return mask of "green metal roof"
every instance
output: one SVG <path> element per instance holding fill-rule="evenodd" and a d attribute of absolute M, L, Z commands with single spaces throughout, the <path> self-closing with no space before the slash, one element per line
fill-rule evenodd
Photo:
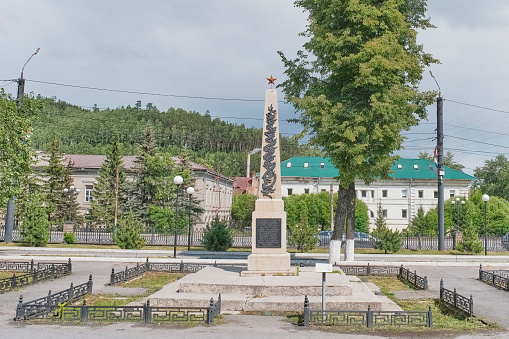
<path fill-rule="evenodd" d="M 330 163 L 330 158 L 314 157 L 307 157 L 297 156 L 289 159 L 281 163 L 281 175 L 284 177 L 320 177 L 329 178 L 338 176 L 338 170 Z M 396 161 L 391 168 L 394 173 L 390 176 L 396 179 L 437 179 L 437 175 L 434 166 L 434 162 L 424 159 L 409 159 L 403 158 Z M 445 174 L 444 179 L 469 180 L 475 180 L 475 177 L 453 169 L 444 166 Z M 289 162 L 292 167 L 287 167 Z M 307 163 L 307 167 L 303 166 Z"/>

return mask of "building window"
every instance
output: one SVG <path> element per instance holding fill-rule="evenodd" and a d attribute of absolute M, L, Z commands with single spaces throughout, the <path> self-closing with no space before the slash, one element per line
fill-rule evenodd
<path fill-rule="evenodd" d="M 423 198 L 424 192 L 423 190 L 419 190 L 418 193 L 418 198 Z"/>
<path fill-rule="evenodd" d="M 398 164 L 397 167 L 399 170 L 402 169 L 402 165 L 400 164 Z"/>
<path fill-rule="evenodd" d="M 374 192 L 376 191 L 372 190 L 371 191 L 371 198 L 375 199 L 374 198 Z"/>
<path fill-rule="evenodd" d="M 387 218 L 388 214 L 387 210 L 385 209 L 383 210 L 382 211 L 382 216 L 385 218 Z"/>
<path fill-rule="evenodd" d="M 291 168 L 291 162 L 287 162 L 287 168 Z"/>
<path fill-rule="evenodd" d="M 288 194 L 288 196 L 292 195 L 293 191 L 293 189 L 292 188 L 288 188 L 287 190 Z"/>
<path fill-rule="evenodd" d="M 414 164 L 414 170 L 418 170 L 419 168 L 417 164 Z"/>
<path fill-rule="evenodd" d="M 304 168 L 308 168 L 309 167 L 309 163 L 305 162 L 304 164 Z"/>
<path fill-rule="evenodd" d="M 309 188 L 305 188 L 304 191 L 305 194 L 309 194 Z"/>
<path fill-rule="evenodd" d="M 402 190 L 402 198 L 407 198 L 407 190 Z"/>
<path fill-rule="evenodd" d="M 366 198 L 367 196 L 367 191 L 366 190 L 362 190 L 361 193 L 361 197 Z"/>
<path fill-rule="evenodd" d="M 387 198 L 388 196 L 388 190 L 382 190 L 382 197 Z"/>
<path fill-rule="evenodd" d="M 374 212 L 372 211 L 370 211 L 370 217 L 373 218 L 374 218 Z"/>
<path fill-rule="evenodd" d="M 402 217 L 403 218 L 407 218 L 407 209 L 402 209 L 402 215 L 401 213 Z"/>
<path fill-rule="evenodd" d="M 85 202 L 90 202 L 93 196 L 93 185 L 85 185 Z"/>
<path fill-rule="evenodd" d="M 325 168 L 325 164 L 323 163 L 321 163 L 320 166 L 321 169 L 324 169 Z"/>
<path fill-rule="evenodd" d="M 321 192 L 325 192 L 327 190 L 323 188 L 322 187 Z"/>
<path fill-rule="evenodd" d="M 434 191 L 434 198 L 437 199 L 438 197 L 438 191 Z"/>
<path fill-rule="evenodd" d="M 455 190 L 450 190 L 450 197 L 455 197 Z"/>

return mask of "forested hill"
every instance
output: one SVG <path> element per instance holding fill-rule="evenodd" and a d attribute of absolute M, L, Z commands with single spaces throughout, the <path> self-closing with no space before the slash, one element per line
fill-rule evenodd
<path fill-rule="evenodd" d="M 33 125 L 31 142 L 36 149 L 47 150 L 48 142 L 56 138 L 61 140 L 63 152 L 70 154 L 105 154 L 106 146 L 115 132 L 119 137 L 123 154 L 128 155 L 136 155 L 143 136 L 143 132 L 148 124 L 152 127 L 153 134 L 160 151 L 165 151 L 175 155 L 179 155 L 184 147 L 188 149 L 190 159 L 219 171 L 228 176 L 245 176 L 247 153 L 261 146 L 262 130 L 229 123 L 209 115 L 172 108 L 162 112 L 149 103 L 143 108 L 140 101 L 132 106 L 101 110 L 97 108 L 88 110 L 62 101 L 43 97 L 44 106 Z M 303 145 L 299 146 L 298 141 L 286 136 L 281 136 L 281 161 L 297 155 L 322 155 L 318 149 Z M 260 158 L 259 153 L 252 156 L 251 169 L 259 172 Z"/>

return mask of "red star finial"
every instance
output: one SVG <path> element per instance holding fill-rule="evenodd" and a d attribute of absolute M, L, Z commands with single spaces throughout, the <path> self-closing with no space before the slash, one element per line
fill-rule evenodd
<path fill-rule="evenodd" d="M 271 90 L 272 88 L 272 84 L 276 85 L 275 84 L 275 83 L 274 81 L 278 79 L 274 78 L 273 78 L 272 74 L 270 78 L 265 78 L 269 81 L 268 85 L 269 83 L 271 86 Z"/>

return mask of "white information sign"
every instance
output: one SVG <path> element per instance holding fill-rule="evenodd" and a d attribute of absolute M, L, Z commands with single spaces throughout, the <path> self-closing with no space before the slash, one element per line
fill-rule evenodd
<path fill-rule="evenodd" d="M 332 272 L 332 264 L 322 263 L 316 263 L 315 270 L 315 272 L 330 273 Z"/>

